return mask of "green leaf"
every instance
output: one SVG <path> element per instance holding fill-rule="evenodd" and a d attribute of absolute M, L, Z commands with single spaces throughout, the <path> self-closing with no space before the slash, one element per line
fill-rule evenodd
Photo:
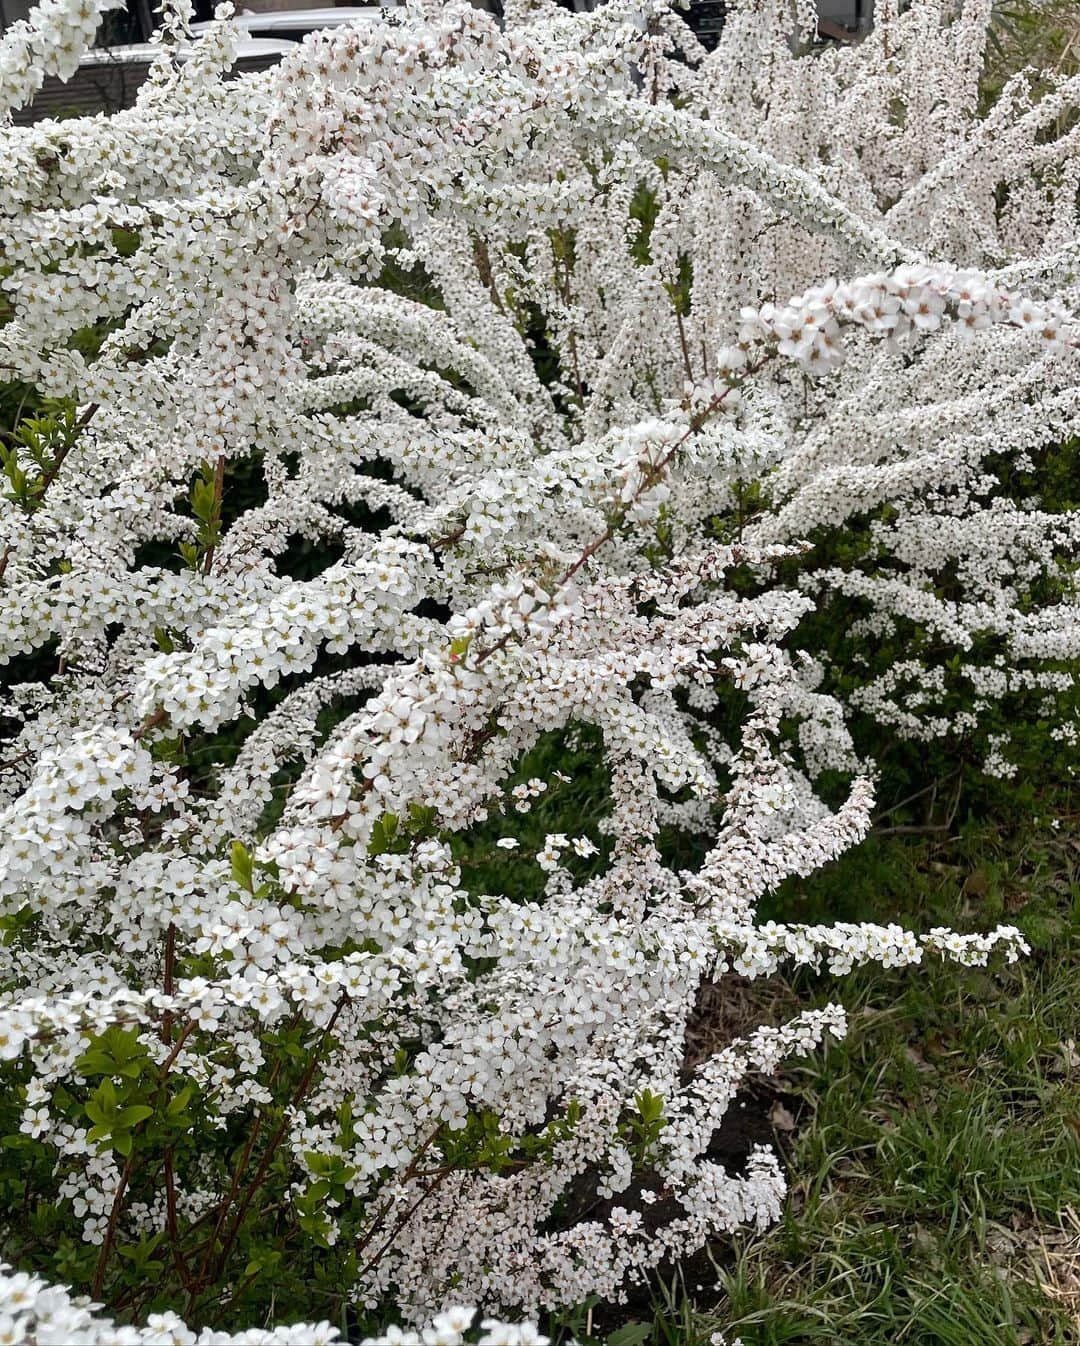
<path fill-rule="evenodd" d="M 87 1077 L 94 1075 L 108 1075 L 112 1074 L 114 1063 L 111 1057 L 100 1048 L 92 1047 L 85 1052 L 75 1063 L 75 1068 L 78 1074 Z"/>
<path fill-rule="evenodd" d="M 409 807 L 409 823 L 411 828 L 415 830 L 424 830 L 431 827 L 437 816 L 437 811 L 434 807 L 422 805 L 413 800 Z"/>
<path fill-rule="evenodd" d="M 174 1118 L 185 1112 L 193 1094 L 193 1086 L 188 1085 L 169 1102 L 166 1109 L 167 1116 Z"/>
<path fill-rule="evenodd" d="M 253 862 L 250 854 L 242 842 L 237 839 L 232 841 L 231 850 L 231 871 L 233 880 L 241 887 L 247 891 L 252 891 L 253 885 Z"/>
<path fill-rule="evenodd" d="M 153 1115 L 155 1109 L 145 1104 L 136 1104 L 124 1108 L 116 1115 L 116 1126 L 127 1129 L 131 1128 Z"/>
<path fill-rule="evenodd" d="M 652 1336 L 652 1329 L 650 1325 L 639 1322 L 629 1322 L 618 1328 L 607 1336 L 607 1346 L 642 1346 Z"/>
<path fill-rule="evenodd" d="M 664 1102 L 663 1098 L 649 1090 L 644 1090 L 634 1098 L 640 1116 L 646 1123 L 657 1121 L 662 1117 Z"/>
<path fill-rule="evenodd" d="M 98 1102 L 92 1098 L 84 1105 L 84 1110 L 88 1118 L 94 1123 L 99 1126 L 107 1126 L 111 1120 L 111 1116 L 106 1114 Z"/>

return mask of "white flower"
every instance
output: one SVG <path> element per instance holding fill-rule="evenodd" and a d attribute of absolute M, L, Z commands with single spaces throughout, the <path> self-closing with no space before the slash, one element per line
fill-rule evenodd
<path fill-rule="evenodd" d="M 447 1309 L 434 1317 L 432 1321 L 435 1329 L 440 1332 L 460 1335 L 466 1332 L 471 1326 L 476 1314 L 475 1307 L 456 1306 Z"/>
<path fill-rule="evenodd" d="M 15 449 L 0 538 L 0 903 L 11 927 L 0 951 L 0 1060 L 9 1062 L 23 1131 L 54 1148 L 58 1238 L 86 1238 L 112 1286 L 116 1247 L 160 1234 L 171 1211 L 197 1232 L 237 1195 L 209 1153 L 253 1137 L 273 1167 L 275 1220 L 291 1224 L 326 1162 L 343 1174 L 318 1203 L 331 1244 L 354 1227 L 372 1240 L 336 1295 L 400 1322 L 383 1340 L 457 1346 L 474 1313 L 442 1302 L 556 1306 L 617 1297 L 671 1259 L 780 1218 L 785 1175 L 763 1151 L 729 1175 L 709 1160 L 710 1141 L 747 1080 L 844 1033 L 835 1004 L 745 1032 L 684 1073 L 684 1037 L 699 983 L 799 966 L 830 970 L 1019 958 L 1027 947 L 1017 930 L 907 932 L 898 925 L 762 922 L 760 903 L 858 846 L 876 814 L 867 744 L 900 741 L 935 758 L 980 742 L 986 771 L 1006 777 L 1024 760 L 1010 739 L 1029 713 L 1075 748 L 1077 513 L 1043 490 L 1041 458 L 1080 434 L 1073 248 L 1080 224 L 1069 137 L 1038 136 L 1025 98 L 978 101 L 988 6 L 943 25 L 931 3 L 889 29 L 887 91 L 905 106 L 883 126 L 883 44 L 872 34 L 838 60 L 807 59 L 786 5 L 744 5 L 708 62 L 662 8 L 508 6 L 505 21 L 457 0 L 314 36 L 262 74 L 230 80 L 236 33 L 215 25 L 179 70 L 165 60 L 126 114 L 0 129 L 1 368 L 6 385 L 52 399 L 34 452 Z M 335 1336 L 328 1322 L 195 1332 L 170 1310 L 127 1328 L 26 1273 L 0 1274 L 0 1329 L 29 1341 L 315 1345 Z M 67 1119 L 68 1100 L 109 1088 L 83 1058 L 127 1042 L 143 1083 L 184 1104 L 194 1132 L 175 1148 L 171 1195 L 160 1127 L 140 1124 L 136 1168 Z M 0 35 L 0 110 L 24 107 L 46 79 L 74 71 L 109 2 L 48 0 Z M 484 853 L 488 826 L 512 811 L 545 821 L 532 882 Z M 591 1167 L 605 1196 L 642 1184 L 651 1214 L 551 1212 Z M 624 1145 L 631 1109 L 662 1095 L 663 1135 L 638 1165 Z M 485 1341 L 537 1346 L 537 1324 L 484 1319 Z M 1043 107 L 1070 126 L 1078 90 L 1059 79 Z M 170 43 L 183 35 L 191 0 L 168 0 L 162 15 Z"/>

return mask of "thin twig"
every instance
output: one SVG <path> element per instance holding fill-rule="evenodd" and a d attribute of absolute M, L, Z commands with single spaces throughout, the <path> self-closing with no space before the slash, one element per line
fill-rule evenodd
<path fill-rule="evenodd" d="M 883 811 L 872 819 L 872 823 L 876 824 L 908 805 L 917 801 L 939 785 L 951 781 L 962 768 L 958 768 L 939 781 L 934 782 L 919 789 Z"/>
<path fill-rule="evenodd" d="M 673 296 L 672 301 L 677 322 L 677 326 L 685 374 L 688 381 L 693 383 L 694 377 L 683 316 Z"/>
<path fill-rule="evenodd" d="M 416 1200 L 394 1225 L 386 1239 L 358 1272 L 360 1277 L 379 1262 L 384 1253 L 388 1250 L 403 1227 L 427 1197 L 455 1170 L 452 1165 L 448 1165 L 423 1190 Z"/>
<path fill-rule="evenodd" d="M 421 1145 L 411 1159 L 409 1164 L 400 1176 L 401 1183 L 407 1181 L 416 1175 L 418 1163 L 440 1134 L 441 1125 L 435 1129 Z M 358 1256 L 370 1242 L 380 1227 L 384 1217 L 392 1208 L 393 1202 L 388 1200 L 377 1214 L 367 1231 L 357 1242 L 355 1246 L 355 1252 Z"/>
<path fill-rule="evenodd" d="M 96 1300 L 100 1298 L 108 1263 L 124 1197 L 135 1164 L 136 1152 L 134 1148 L 126 1161 L 120 1177 L 112 1205 L 106 1230 L 96 1268 L 91 1291 L 92 1298 Z"/>
<path fill-rule="evenodd" d="M 133 732 L 133 739 L 138 740 L 145 736 L 148 732 L 162 723 L 167 718 L 167 714 L 164 709 L 159 709 L 144 720 L 140 726 Z"/>
<path fill-rule="evenodd" d="M 342 994 L 332 1016 L 323 1031 L 318 1045 L 313 1049 L 309 1063 L 292 1097 L 281 1121 L 270 1140 L 257 1168 L 254 1176 L 240 1200 L 238 1210 L 221 1252 L 215 1262 L 215 1273 L 213 1279 L 218 1280 L 224 1271 L 248 1210 L 265 1177 L 289 1124 L 289 1112 L 297 1107 L 307 1093 L 313 1081 L 321 1053 L 348 1001 L 348 994 Z"/>
<path fill-rule="evenodd" d="M 55 480 L 66 457 L 77 441 L 79 434 L 86 426 L 99 409 L 99 404 L 94 403 L 89 405 L 87 409 L 76 423 L 42 479 L 37 492 L 38 503 Z"/>
<path fill-rule="evenodd" d="M 9 770 L 34 756 L 33 750 L 27 750 L 12 758 L 0 763 L 0 771 Z"/>

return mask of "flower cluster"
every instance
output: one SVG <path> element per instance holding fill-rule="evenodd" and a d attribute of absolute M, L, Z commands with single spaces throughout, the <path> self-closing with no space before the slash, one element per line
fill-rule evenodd
<path fill-rule="evenodd" d="M 120 0 L 44 0 L 32 12 L 30 18 L 8 25 L 0 38 L 0 114 L 5 115 L 30 103 L 48 74 L 68 79 L 75 73 L 81 56 L 93 41 L 103 13 L 120 6 Z"/>
<path fill-rule="evenodd" d="M 172 1311 L 151 1315 L 144 1327 L 124 1327 L 98 1313 L 99 1307 L 84 1296 L 72 1297 L 65 1288 L 46 1285 L 40 1278 L 0 1265 L 0 1340 L 21 1346 L 329 1346 L 343 1341 L 339 1329 L 326 1322 L 315 1324 L 296 1323 L 269 1329 L 249 1329 L 236 1334 L 208 1329 L 194 1332 Z M 454 1305 L 435 1315 L 430 1325 L 418 1333 L 391 1327 L 378 1336 L 361 1338 L 357 1346 L 463 1346 L 478 1314 L 474 1308 Z M 534 1324 L 483 1319 L 479 1334 L 468 1337 L 479 1346 L 547 1346 L 549 1339 L 538 1332 Z"/>
<path fill-rule="evenodd" d="M 433 1326 L 385 1340 L 457 1343 L 467 1318 L 441 1309 L 452 1295 L 504 1314 L 622 1295 L 666 1259 L 780 1215 L 786 1183 L 775 1154 L 756 1148 L 735 1173 L 710 1158 L 710 1142 L 747 1078 L 845 1032 L 839 1005 L 745 1032 L 687 1071 L 685 1029 L 706 983 L 802 963 L 831 973 L 1023 954 L 1018 930 L 908 932 L 895 925 L 778 925 L 757 918 L 762 899 L 856 846 L 871 827 L 876 769 L 858 732 L 867 719 L 907 738 L 977 743 L 992 771 L 1011 770 L 1012 730 L 1037 717 L 1072 745 L 1080 623 L 1075 574 L 1080 515 L 1038 495 L 1039 455 L 1080 430 L 1080 345 L 1070 247 L 1078 222 L 1069 122 L 1078 90 L 1052 76 L 980 113 L 976 78 L 989 7 L 916 1 L 853 51 L 798 54 L 779 7 L 734 0 L 718 48 L 707 56 L 662 0 L 610 0 L 591 15 L 509 2 L 505 26 L 469 5 L 413 2 L 379 22 L 309 37 L 272 72 L 226 80 L 232 34 L 224 14 L 182 69 L 162 61 L 128 113 L 0 130 L 0 368 L 55 403 L 4 449 L 0 542 L 0 884 L 0 1056 L 21 1132 L 48 1172 L 91 1297 L 147 1327 L 116 1329 L 22 1270 L 4 1279 L 4 1330 L 34 1341 L 327 1341 L 331 1328 L 203 1329 L 288 1269 L 256 1247 L 263 1226 L 291 1248 L 317 1248 L 339 1307 Z M 193 1329 L 164 1307 L 153 1275 L 125 1281 L 120 1254 L 150 1248 Z M 58 70 L 73 49 L 44 6 L 29 22 Z M 585 812 L 561 751 L 573 751 L 601 807 Z M 483 1323 L 483 1341 L 530 1344 L 531 1330 Z"/>

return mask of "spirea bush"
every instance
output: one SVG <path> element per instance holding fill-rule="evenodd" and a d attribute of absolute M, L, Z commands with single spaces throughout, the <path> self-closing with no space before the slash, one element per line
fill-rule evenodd
<path fill-rule="evenodd" d="M 751 1030 L 687 1072 L 684 1034 L 702 986 L 804 963 L 827 970 L 1020 956 L 1019 932 L 762 923 L 759 901 L 856 845 L 871 825 L 876 771 L 859 726 L 1015 771 L 1029 727 L 1075 747 L 1078 516 L 1045 486 L 1049 450 L 1077 433 L 1077 80 L 1019 74 L 985 111 L 978 81 L 990 3 L 880 5 L 876 31 L 855 50 L 807 51 L 813 8 L 736 2 L 711 56 L 664 3 L 610 1 L 589 16 L 508 0 L 505 24 L 461 4 L 412 4 L 378 22 L 310 37 L 270 73 L 227 79 L 236 37 L 225 14 L 183 66 L 170 55 L 190 15 L 167 7 L 162 56 L 129 112 L 0 131 L 1 365 L 11 387 L 48 400 L 3 443 L 7 498 L 0 520 L 2 1010 L 7 1274 L 1 1328 L 12 1340 L 220 1341 L 249 1324 L 325 1316 L 360 1335 L 394 1313 L 448 1342 L 472 1320 L 454 1302 L 513 1317 L 621 1293 L 662 1262 L 780 1214 L 786 1184 L 775 1154 L 759 1147 L 736 1174 L 709 1157 L 709 1144 L 744 1080 L 845 1032 L 839 1004 Z M 45 71 L 70 70 L 98 15 L 92 0 L 52 0 L 0 42 L 0 89 L 9 108 L 26 101 Z M 568 791 L 568 752 L 604 803 L 533 844 L 526 816 Z M 325 1327 L 254 1329 L 236 1341 L 324 1341 Z M 46 1280 L 67 1283 L 134 1328 L 112 1328 Z"/>

